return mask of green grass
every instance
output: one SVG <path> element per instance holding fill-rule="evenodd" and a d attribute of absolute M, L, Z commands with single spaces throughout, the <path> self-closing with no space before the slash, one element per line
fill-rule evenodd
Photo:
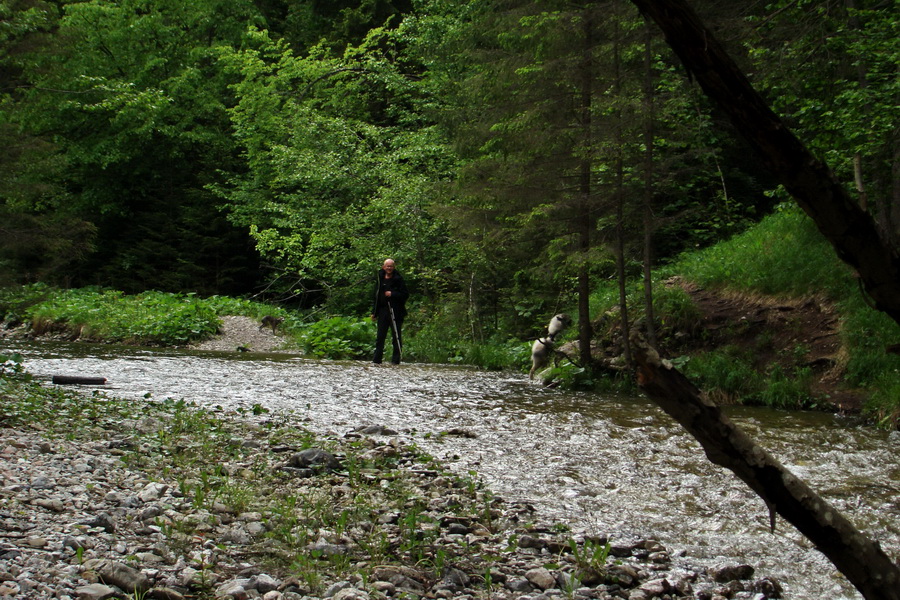
<path fill-rule="evenodd" d="M 846 297 L 855 287 L 850 276 L 850 268 L 840 261 L 832 248 L 815 228 L 811 220 L 792 206 L 784 206 L 759 224 L 743 233 L 709 248 L 683 255 L 670 266 L 662 270 L 662 275 L 677 274 L 705 286 L 718 286 L 770 295 L 799 297 L 814 293 L 822 293 L 836 301 Z"/>
<path fill-rule="evenodd" d="M 100 288 L 57 289 L 41 284 L 0 288 L 0 316 L 7 322 L 19 323 L 28 322 L 35 334 L 56 333 L 70 338 L 141 345 L 182 345 L 208 338 L 218 330 L 220 315 L 241 315 L 256 319 L 269 315 L 285 317 L 281 330 L 285 332 L 293 332 L 300 328 L 300 318 L 281 308 L 242 299 L 217 296 L 201 298 L 193 294 L 183 294 L 149 291 L 135 295 L 127 295 L 120 291 Z"/>
<path fill-rule="evenodd" d="M 202 298 L 192 294 L 179 294 L 150 291 L 135 295 L 127 295 L 120 291 L 99 288 L 61 289 L 37 284 L 0 289 L 0 313 L 7 322 L 28 322 L 36 334 L 56 333 L 71 339 L 116 342 L 139 345 L 183 345 L 208 338 L 218 330 L 219 316 L 232 315 L 246 316 L 258 320 L 267 315 L 284 318 L 278 332 L 308 356 L 332 359 L 369 359 L 374 347 L 375 327 L 371 320 L 342 316 L 325 316 L 311 322 L 305 315 L 279 307 L 243 299 L 218 296 Z M 405 333 L 404 361 L 410 361 L 474 365 L 485 369 L 526 368 L 530 351 L 517 340 L 489 340 L 474 342 L 456 325 L 467 321 L 450 316 L 416 314 L 412 322 L 425 324 L 418 329 L 410 328 Z"/>
<path fill-rule="evenodd" d="M 842 341 L 846 355 L 845 382 L 870 391 L 872 400 L 864 408 L 872 418 L 887 426 L 896 427 L 900 421 L 900 380 L 900 357 L 885 352 L 886 346 L 898 342 L 900 332 L 895 322 L 866 304 L 851 269 L 839 259 L 809 218 L 793 205 L 785 205 L 749 230 L 708 248 L 682 255 L 655 272 L 654 309 L 662 331 L 689 331 L 697 316 L 685 294 L 676 288 L 666 288 L 662 282 L 675 275 L 702 286 L 789 298 L 820 296 L 835 304 L 842 326 Z M 685 370 L 705 389 L 720 397 L 747 403 L 760 403 L 778 407 L 810 407 L 815 403 L 809 396 L 809 372 L 800 368 L 788 373 L 773 368 L 763 373 L 752 370 L 749 359 L 728 354 L 727 349 L 721 353 L 693 358 L 684 365 Z M 610 282 L 592 293 L 592 305 L 598 314 L 616 305 L 618 300 L 614 282 Z M 632 320 L 643 313 L 642 291 L 636 283 L 628 289 Z"/>
<path fill-rule="evenodd" d="M 72 338 L 154 345 L 176 345 L 207 337 L 218 329 L 218 315 L 211 304 L 191 294 L 174 294 L 151 291 L 130 297 L 119 291 L 96 288 L 60 290 L 41 285 L 5 289 L 0 292 L 0 311 L 8 321 L 29 322 L 36 334 L 57 332 Z"/>
<path fill-rule="evenodd" d="M 295 337 L 301 349 L 309 356 L 334 359 L 360 359 L 369 357 L 372 353 L 373 343 L 376 333 L 375 324 L 369 319 L 359 319 L 348 317 L 335 316 L 322 319 L 308 325 L 295 333 Z"/>
<path fill-rule="evenodd" d="M 218 329 L 218 317 L 213 309 L 192 295 L 170 294 L 151 291 L 135 296 L 127 296 L 118 291 L 86 289 L 60 290 L 56 295 L 32 307 L 27 311 L 36 334 L 61 329 L 80 338 L 148 344 L 171 345 L 183 344 L 212 334 Z"/>
<path fill-rule="evenodd" d="M 473 339 L 472 331 L 468 329 L 469 319 L 463 302 L 449 298 L 428 315 L 420 310 L 412 312 L 407 320 L 412 326 L 404 329 L 404 360 L 431 363 L 469 365 L 490 370 L 515 369 L 521 371 L 530 367 L 530 344 L 517 339 L 509 339 L 501 335 L 485 339 Z"/>

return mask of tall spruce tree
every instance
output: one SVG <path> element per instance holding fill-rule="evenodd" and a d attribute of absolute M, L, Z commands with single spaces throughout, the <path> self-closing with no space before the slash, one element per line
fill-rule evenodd
<path fill-rule="evenodd" d="M 612 2 L 539 2 L 508 0 L 478 3 L 478 11 L 470 11 L 466 43 L 456 46 L 465 59 L 455 58 L 451 66 L 459 71 L 448 96 L 455 109 L 447 112 L 444 122 L 463 158 L 458 200 L 448 209 L 459 227 L 489 247 L 492 260 L 482 278 L 482 292 L 511 308 L 524 298 L 550 298 L 536 309 L 551 315 L 561 292 L 577 300 L 581 362 L 590 365 L 591 318 L 589 302 L 592 275 L 615 276 L 614 264 L 627 262 L 625 237 L 630 235 L 631 202 L 629 157 L 639 146 L 630 142 L 635 88 L 624 84 L 624 72 L 616 73 L 616 46 L 628 65 L 634 62 L 630 36 L 636 14 L 627 4 Z"/>

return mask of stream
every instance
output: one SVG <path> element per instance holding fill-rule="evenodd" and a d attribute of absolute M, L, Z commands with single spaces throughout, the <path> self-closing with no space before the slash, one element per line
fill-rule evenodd
<path fill-rule="evenodd" d="M 614 543 L 653 538 L 667 546 L 679 567 L 699 569 L 722 563 L 746 563 L 756 567 L 756 578 L 770 576 L 783 583 L 785 599 L 861 599 L 825 557 L 781 518 L 772 534 L 766 505 L 730 472 L 710 463 L 697 442 L 654 405 L 645 399 L 546 389 L 519 373 L 482 371 L 454 366 L 413 364 L 374 367 L 369 362 L 309 360 L 290 355 L 141 349 L 120 346 L 0 340 L 0 351 L 22 353 L 27 370 L 48 384 L 52 375 L 106 376 L 106 394 L 126 398 L 183 399 L 207 406 L 250 409 L 258 405 L 278 414 L 294 414 L 311 432 L 343 434 L 362 425 L 385 425 L 464 476 L 474 470 L 496 494 L 508 501 L 526 501 L 537 508 L 540 522 L 566 524 L 575 532 L 609 536 Z M 900 555 L 900 434 L 860 426 L 830 414 L 734 408 L 727 413 L 794 473 L 808 483 L 894 558 Z M 459 430 L 471 435 L 440 435 Z"/>

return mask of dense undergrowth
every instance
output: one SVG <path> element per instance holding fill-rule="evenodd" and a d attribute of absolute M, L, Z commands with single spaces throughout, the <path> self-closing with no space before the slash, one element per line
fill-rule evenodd
<path fill-rule="evenodd" d="M 900 417 L 900 357 L 884 352 L 897 338 L 897 325 L 885 315 L 869 307 L 851 273 L 817 231 L 811 221 L 797 209 L 787 205 L 746 232 L 714 246 L 684 255 L 655 274 L 654 311 L 660 335 L 690 331 L 700 316 L 685 291 L 662 283 L 675 275 L 703 286 L 785 298 L 822 297 L 836 306 L 841 322 L 845 383 L 870 393 L 866 412 L 884 426 L 895 427 Z M 375 330 L 371 320 L 337 315 L 315 317 L 244 299 L 149 292 L 132 296 L 116 291 L 93 288 L 61 290 L 39 284 L 0 290 L 0 315 L 7 324 L 28 323 L 36 334 L 54 332 L 76 339 L 155 345 L 185 345 L 214 335 L 221 315 L 241 315 L 259 319 L 266 314 L 285 318 L 279 330 L 287 346 L 314 357 L 338 359 L 369 359 Z M 422 305 L 413 306 L 405 334 L 404 361 L 477 365 L 482 368 L 527 370 L 530 360 L 530 342 L 502 336 L 474 341 L 461 327 L 467 322 L 459 303 L 446 302 L 429 310 Z M 671 358 L 703 389 L 748 403 L 783 408 L 817 408 L 809 389 L 810 371 L 799 368 L 786 371 L 773 365 L 764 371 L 752 368 L 750 361 L 723 348 L 700 355 Z M 598 376 L 577 365 L 564 361 L 544 374 L 561 386 L 597 389 L 627 389 L 631 384 L 627 377 Z M 618 289 L 610 282 L 597 288 L 592 296 L 591 314 L 602 315 L 618 305 Z M 630 287 L 629 306 L 633 320 L 642 318 L 643 292 L 638 281 Z M 784 350 L 802 353 L 802 348 Z M 575 337 L 574 327 L 566 336 Z"/>
<path fill-rule="evenodd" d="M 220 316 L 231 315 L 245 316 L 258 320 L 267 315 L 284 319 L 277 328 L 287 349 L 294 349 L 312 357 L 335 359 L 365 359 L 371 357 L 375 326 L 371 320 L 338 315 L 306 315 L 268 304 L 243 299 L 217 296 L 203 298 L 193 294 L 180 294 L 150 291 L 135 295 L 126 295 L 120 291 L 98 288 L 60 289 L 41 284 L 0 289 L 0 319 L 8 326 L 27 324 L 35 335 L 55 334 L 64 339 L 157 346 L 185 346 L 208 338 L 218 331 Z M 424 324 L 416 329 L 410 328 L 403 350 L 405 359 L 420 362 L 467 364 L 489 369 L 524 368 L 529 356 L 528 343 L 516 341 L 490 341 L 474 343 L 465 336 L 455 334 L 456 327 L 443 319 L 440 311 L 428 316 L 421 307 L 413 320 Z"/>
<path fill-rule="evenodd" d="M 812 221 L 793 205 L 785 206 L 744 233 L 705 249 L 685 254 L 656 273 L 655 312 L 663 333 L 688 329 L 697 316 L 686 293 L 678 288 L 667 288 L 661 283 L 674 275 L 704 287 L 784 298 L 820 297 L 835 306 L 840 322 L 843 363 L 843 380 L 847 385 L 865 390 L 870 397 L 863 410 L 883 426 L 895 428 L 900 420 L 900 356 L 886 352 L 887 347 L 897 342 L 898 328 L 894 321 L 868 304 L 851 269 L 837 258 L 834 250 L 817 231 Z M 778 408 L 815 408 L 815 401 L 809 394 L 809 371 L 801 368 L 788 372 L 774 366 L 764 373 L 753 369 L 746 358 L 731 354 L 724 348 L 701 356 L 675 357 L 676 363 L 705 391 L 719 391 L 748 403 L 764 404 Z M 599 313 L 614 306 L 616 296 L 610 288 L 595 294 L 592 308 Z M 641 291 L 635 286 L 629 302 L 638 318 L 642 310 Z M 797 346 L 783 351 L 802 353 L 804 348 Z"/>

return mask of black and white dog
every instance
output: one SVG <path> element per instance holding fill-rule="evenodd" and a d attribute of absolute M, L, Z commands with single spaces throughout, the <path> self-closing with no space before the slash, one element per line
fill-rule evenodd
<path fill-rule="evenodd" d="M 535 340 L 532 346 L 532 366 L 529 375 L 529 379 L 533 379 L 534 373 L 548 364 L 551 355 L 555 348 L 555 338 L 570 325 L 572 320 L 570 316 L 564 313 L 554 315 L 550 321 L 548 327 L 548 332 L 546 336 Z"/>

